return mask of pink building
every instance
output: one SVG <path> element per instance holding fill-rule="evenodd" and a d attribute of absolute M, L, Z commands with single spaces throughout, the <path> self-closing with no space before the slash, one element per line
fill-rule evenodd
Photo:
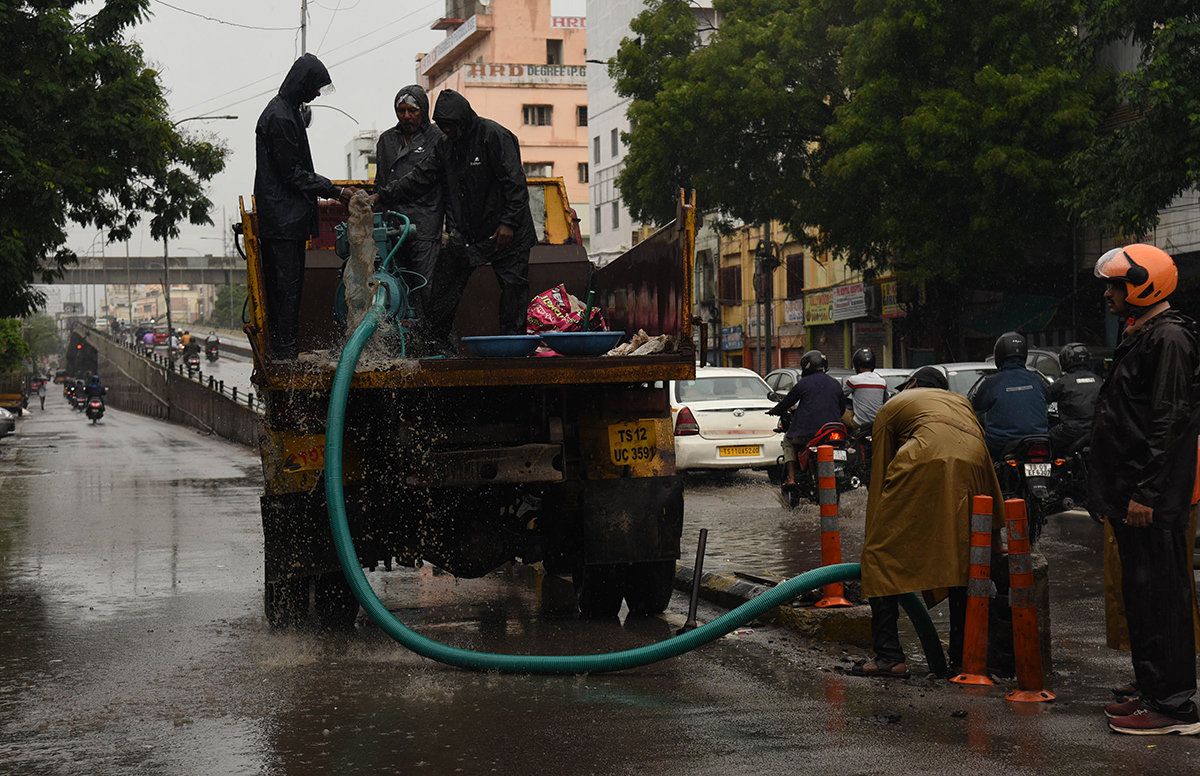
<path fill-rule="evenodd" d="M 418 82 L 429 92 L 432 107 L 439 91 L 448 87 L 465 95 L 478 115 L 496 121 L 514 133 L 519 139 L 527 177 L 563 177 L 571 204 L 580 216 L 583 235 L 589 235 L 586 52 L 586 20 L 582 17 L 553 17 L 550 0 L 446 0 L 446 15 L 433 26 L 447 31 L 446 39 L 417 62 Z"/>

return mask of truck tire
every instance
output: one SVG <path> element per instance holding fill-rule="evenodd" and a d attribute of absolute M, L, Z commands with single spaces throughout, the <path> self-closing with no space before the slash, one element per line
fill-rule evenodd
<path fill-rule="evenodd" d="M 674 580 L 676 563 L 673 559 L 631 564 L 627 572 L 624 597 L 631 614 L 660 614 L 667 608 L 674 588 Z"/>
<path fill-rule="evenodd" d="M 335 572 L 327 572 L 316 577 L 314 585 L 314 608 L 315 622 L 318 628 L 325 631 L 344 632 L 353 630 L 360 606 L 343 572 L 339 570 Z"/>
<path fill-rule="evenodd" d="M 309 577 L 296 576 L 275 582 L 267 582 L 264 587 L 264 609 L 268 625 L 272 628 L 281 628 L 288 629 L 298 627 L 307 619 L 309 604 Z"/>
<path fill-rule="evenodd" d="M 618 616 L 624 595 L 625 587 L 626 566 L 619 564 L 599 564 L 585 566 L 573 573 L 578 606 L 582 615 L 591 618 L 611 618 Z"/>

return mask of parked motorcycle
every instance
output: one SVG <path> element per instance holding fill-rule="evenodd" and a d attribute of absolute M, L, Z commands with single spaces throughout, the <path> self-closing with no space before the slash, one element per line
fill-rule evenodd
<path fill-rule="evenodd" d="M 86 415 L 94 424 L 103 417 L 105 410 L 104 404 L 100 398 L 93 397 L 87 400 Z"/>
<path fill-rule="evenodd" d="M 815 504 L 819 503 L 819 483 L 817 467 L 817 448 L 824 445 L 833 447 L 835 483 L 839 494 L 857 488 L 859 484 L 857 477 L 853 478 L 847 470 L 847 462 L 850 457 L 847 431 L 845 425 L 839 421 L 826 424 L 811 438 L 805 450 L 799 451 L 795 485 L 780 484 L 781 493 L 786 503 L 794 510 L 803 498 Z M 777 431 L 786 432 L 791 422 L 791 409 L 781 415 Z M 783 456 L 777 462 L 780 468 L 784 468 Z"/>
<path fill-rule="evenodd" d="M 1031 543 L 1036 542 L 1056 502 L 1053 492 L 1054 460 L 1051 454 L 1049 437 L 1045 435 L 1030 435 L 1022 438 L 1005 450 L 995 464 L 1002 492 L 1005 498 L 1017 498 L 1025 500 Z"/>

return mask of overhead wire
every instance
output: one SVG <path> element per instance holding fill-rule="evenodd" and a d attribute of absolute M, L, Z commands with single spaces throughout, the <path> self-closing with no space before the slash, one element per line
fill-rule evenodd
<path fill-rule="evenodd" d="M 330 18 L 321 40 L 316 48 L 316 52 L 319 53 L 336 17 L 341 8 L 341 0 L 338 0 L 337 6 L 332 10 Z"/>
<path fill-rule="evenodd" d="M 386 24 L 380 26 L 367 33 L 330 49 L 327 55 L 352 45 L 385 29 L 405 21 L 419 13 L 440 4 L 439 0 L 434 0 L 417 9 Z M 178 112 L 192 111 L 210 103 L 261 83 L 275 80 L 283 76 L 286 71 L 278 71 L 189 106 L 182 108 Z M 427 27 L 438 19 L 439 15 L 381 43 L 335 63 L 330 67 L 339 65 L 376 50 Z M 204 109 L 208 111 L 220 111 L 266 95 L 274 93 L 277 89 L 273 88 L 238 100 L 220 108 Z M 286 28 L 298 32 L 299 28 Z"/>
<path fill-rule="evenodd" d="M 154 0 L 159 4 L 179 12 L 202 19 L 220 24 L 238 28 L 263 31 L 291 31 L 297 29 L 296 27 L 271 27 L 248 25 L 232 22 L 217 18 L 208 16 L 173 5 L 162 0 Z"/>

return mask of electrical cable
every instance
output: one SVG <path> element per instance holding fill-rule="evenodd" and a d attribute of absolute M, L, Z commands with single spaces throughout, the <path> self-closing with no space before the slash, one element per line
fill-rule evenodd
<path fill-rule="evenodd" d="M 248 25 L 226 21 L 215 17 L 208 16 L 173 5 L 162 0 L 154 0 L 159 4 L 185 14 L 220 24 L 243 29 L 266 31 L 292 31 L 298 29 L 297 27 L 274 27 L 256 26 Z"/>

